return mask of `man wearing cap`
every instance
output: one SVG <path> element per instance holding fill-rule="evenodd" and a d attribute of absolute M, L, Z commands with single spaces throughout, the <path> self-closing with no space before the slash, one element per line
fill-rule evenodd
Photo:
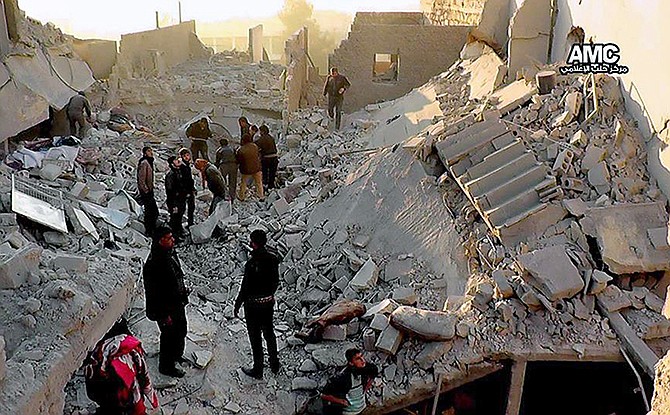
<path fill-rule="evenodd" d="M 151 250 L 143 269 L 143 273 L 147 319 L 157 322 L 161 333 L 160 338 L 159 372 L 165 375 L 173 377 L 183 377 L 185 372 L 176 366 L 176 362 L 184 362 L 183 355 L 187 330 L 185 307 L 188 303 L 189 290 L 185 287 L 184 274 L 174 248 L 175 241 L 170 228 L 164 225 L 158 227 L 154 232 Z"/>
<path fill-rule="evenodd" d="M 242 367 L 243 372 L 247 375 L 259 379 L 263 378 L 263 365 L 264 357 L 261 336 L 265 338 L 271 370 L 275 374 L 279 372 L 280 364 L 278 357 L 277 344 L 273 324 L 273 317 L 275 300 L 274 295 L 279 285 L 278 258 L 266 249 L 267 237 L 265 232 L 257 229 L 252 232 L 250 237 L 252 250 L 251 257 L 245 265 L 244 275 L 240 290 L 235 303 L 234 314 L 237 318 L 240 307 L 244 304 L 245 317 L 248 334 L 253 356 L 253 368 Z"/>

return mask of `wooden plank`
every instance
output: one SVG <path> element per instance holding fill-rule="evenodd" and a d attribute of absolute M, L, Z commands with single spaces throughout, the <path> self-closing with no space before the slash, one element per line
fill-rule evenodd
<path fill-rule="evenodd" d="M 527 362 L 524 360 L 518 360 L 513 363 L 511 375 L 510 388 L 509 388 L 507 404 L 505 415 L 518 415 L 520 410 L 524 385 Z"/>

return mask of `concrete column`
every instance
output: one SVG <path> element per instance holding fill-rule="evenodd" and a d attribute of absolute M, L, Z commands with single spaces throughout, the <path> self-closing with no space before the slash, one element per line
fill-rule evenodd
<path fill-rule="evenodd" d="M 518 415 L 520 410 L 527 363 L 524 359 L 523 360 L 515 361 L 512 367 L 512 371 L 507 404 L 505 415 Z"/>

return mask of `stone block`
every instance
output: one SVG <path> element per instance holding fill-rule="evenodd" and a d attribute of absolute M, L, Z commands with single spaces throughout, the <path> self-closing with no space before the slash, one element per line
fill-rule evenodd
<path fill-rule="evenodd" d="M 454 312 L 459 310 L 462 306 L 474 298 L 471 296 L 459 296 L 449 295 L 445 301 L 443 308 L 443 311 L 450 311 Z"/>
<path fill-rule="evenodd" d="M 583 216 L 587 212 L 589 208 L 587 204 L 580 198 L 574 199 L 565 199 L 562 201 L 563 205 L 568 212 L 572 215 L 579 218 Z"/>
<path fill-rule="evenodd" d="M 366 235 L 357 235 L 353 242 L 353 245 L 360 248 L 365 248 L 369 242 L 370 240 L 370 236 Z"/>
<path fill-rule="evenodd" d="M 376 285 L 378 277 L 378 267 L 370 257 L 365 263 L 350 282 L 351 288 L 357 291 L 364 291 L 371 288 Z"/>
<path fill-rule="evenodd" d="M 604 159 L 606 154 L 605 150 L 592 144 L 586 148 L 585 153 L 582 159 L 581 168 L 582 172 L 588 172 Z"/>
<path fill-rule="evenodd" d="M 631 307 L 632 303 L 629 296 L 616 286 L 614 285 L 609 285 L 601 292 L 597 294 L 597 298 L 601 305 L 609 312 L 614 312 L 626 308 Z"/>
<path fill-rule="evenodd" d="M 33 243 L 16 251 L 11 255 L 7 255 L 0 259 L 0 289 L 10 289 L 17 288 L 26 282 L 30 276 L 31 272 L 36 273 L 38 271 L 42 250 L 43 249 Z"/>
<path fill-rule="evenodd" d="M 401 332 L 392 326 L 390 324 L 380 335 L 375 345 L 376 349 L 392 355 L 396 354 L 402 342 L 403 336 Z"/>
<path fill-rule="evenodd" d="M 524 279 L 526 279 L 529 284 L 537 289 L 551 301 L 572 297 L 584 288 L 584 282 L 579 271 L 573 263 L 567 253 L 565 245 L 557 245 L 541 249 L 519 256 L 517 260 L 521 269 L 525 271 Z"/>
<path fill-rule="evenodd" d="M 369 329 L 366 329 L 363 333 L 363 345 L 365 350 L 367 351 L 371 351 L 375 350 L 376 339 L 376 335 L 374 331 Z"/>
<path fill-rule="evenodd" d="M 319 369 L 318 368 L 315 363 L 315 362 L 310 359 L 305 359 L 301 365 L 298 370 L 301 372 L 306 373 L 310 373 L 315 372 Z"/>
<path fill-rule="evenodd" d="M 342 341 L 346 339 L 347 335 L 347 325 L 329 325 L 324 329 L 322 338 L 325 340 Z"/>
<path fill-rule="evenodd" d="M 588 170 L 588 180 L 591 185 L 597 190 L 599 194 L 605 194 L 609 192 L 610 188 L 610 176 L 609 171 L 607 165 L 604 161 L 601 161 L 595 165 L 595 166 Z"/>
<path fill-rule="evenodd" d="M 607 285 L 613 278 L 604 272 L 599 270 L 594 270 L 591 276 L 591 280 L 590 284 L 589 293 L 593 295 L 601 293 L 607 286 Z"/>
<path fill-rule="evenodd" d="M 289 205 L 287 201 L 282 197 L 279 198 L 279 199 L 274 202 L 273 203 L 273 208 L 275 212 L 278 216 L 281 216 L 289 210 Z"/>
<path fill-rule="evenodd" d="M 413 264 L 411 259 L 406 259 L 404 260 L 392 260 L 388 262 L 385 266 L 383 274 L 380 277 L 383 281 L 388 282 L 394 281 L 400 277 L 404 276 L 409 275 L 413 268 Z"/>
<path fill-rule="evenodd" d="M 386 315 L 382 314 L 375 314 L 370 324 L 369 328 L 378 331 L 383 331 L 389 324 L 389 319 Z"/>
<path fill-rule="evenodd" d="M 330 290 L 333 285 L 332 281 L 331 281 L 326 277 L 320 274 L 319 274 L 314 278 L 313 283 L 314 285 L 322 290 L 326 291 Z"/>
<path fill-rule="evenodd" d="M 347 278 L 348 277 L 342 276 L 333 284 L 333 286 L 342 292 L 346 289 L 349 283 L 349 279 Z"/>
<path fill-rule="evenodd" d="M 402 305 L 413 305 L 417 303 L 418 299 L 416 292 L 413 288 L 401 287 L 394 290 L 392 295 L 392 299 L 396 301 Z"/>
<path fill-rule="evenodd" d="M 81 256 L 69 255 L 58 255 L 53 259 L 52 266 L 55 269 L 63 269 L 67 271 L 71 271 L 79 273 L 86 273 L 88 270 L 88 262 L 86 258 Z"/>
<path fill-rule="evenodd" d="M 363 317 L 364 318 L 368 318 L 372 317 L 376 314 L 390 314 L 400 305 L 393 300 L 389 299 L 385 299 L 370 308 L 369 307 Z"/>
<path fill-rule="evenodd" d="M 496 297 L 505 299 L 510 298 L 514 296 L 514 291 L 510 283 L 506 274 L 503 270 L 496 270 L 492 273 L 492 277 L 495 283 L 496 287 Z"/>
<path fill-rule="evenodd" d="M 48 231 L 43 233 L 43 238 L 46 243 L 53 246 L 62 247 L 68 244 L 68 239 L 63 233 L 59 232 L 52 231 Z"/>
<path fill-rule="evenodd" d="M 668 226 L 664 227 L 648 229 L 647 232 L 649 239 L 654 247 L 654 248 L 662 250 L 670 249 L 670 245 L 668 239 Z"/>
<path fill-rule="evenodd" d="M 323 231 L 319 229 L 316 229 L 311 235 L 308 239 L 307 242 L 311 248 L 316 249 L 318 250 L 323 244 L 326 240 L 327 238 Z"/>
<path fill-rule="evenodd" d="M 424 344 L 423 345 L 423 350 L 416 356 L 416 361 L 421 368 L 425 370 L 432 368 L 434 364 L 438 361 L 447 353 L 452 349 L 452 342 L 429 342 Z"/>
<path fill-rule="evenodd" d="M 85 183 L 81 182 L 76 182 L 70 190 L 70 193 L 77 198 L 82 199 L 86 198 L 90 190 L 88 186 Z"/>
<path fill-rule="evenodd" d="M 419 309 L 414 307 L 400 306 L 391 315 L 391 325 L 404 332 L 410 333 L 423 340 L 434 341 L 442 341 L 452 339 L 455 335 L 455 327 L 457 319 L 456 315 L 451 313 Z"/>

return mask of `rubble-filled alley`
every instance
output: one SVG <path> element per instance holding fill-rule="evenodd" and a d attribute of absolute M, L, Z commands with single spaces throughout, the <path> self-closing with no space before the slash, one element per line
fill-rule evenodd
<path fill-rule="evenodd" d="M 552 40 L 544 34 L 566 26 L 550 1 L 450 1 L 422 2 L 425 13 L 360 13 L 343 45 L 351 56 L 366 48 L 363 34 L 379 29 L 431 32 L 437 26 L 453 26 L 451 33 L 470 32 L 458 58 L 437 71 L 386 101 L 363 104 L 366 78 L 360 74 L 357 102 L 336 130 L 320 94 L 324 79 L 309 62 L 306 29 L 287 40 L 284 64 L 256 61 L 252 49 L 214 54 L 197 40 L 194 21 L 126 36 L 106 79 L 97 81 L 72 37 L 23 15 L 14 0 L 0 1 L 8 39 L 0 39 L 0 138 L 7 138 L 0 173 L 0 227 L 0 414 L 95 414 L 96 406 L 87 391 L 82 361 L 121 315 L 145 350 L 149 376 L 158 394 L 161 414 L 322 414 L 320 397 L 329 379 L 347 364 L 345 350 L 356 347 L 380 370 L 366 393 L 367 414 L 556 414 L 669 414 L 668 391 L 670 336 L 670 244 L 666 185 L 650 155 L 654 140 L 639 120 L 620 77 L 603 73 L 562 73 L 565 57 L 552 59 Z M 153 147 L 157 206 L 162 221 L 169 219 L 165 182 L 169 158 L 192 143 L 185 130 L 192 122 L 205 117 L 212 127 L 208 156 L 212 159 L 222 137 L 237 144 L 241 116 L 268 128 L 277 139 L 279 158 L 276 189 L 269 189 L 264 197 L 222 202 L 208 215 L 212 194 L 196 172 L 195 223 L 176 247 L 189 289 L 183 379 L 159 374 L 160 329 L 146 316 L 142 269 L 152 246 L 143 223 L 144 209 L 136 200 L 138 163 L 145 145 Z M 250 254 L 249 235 L 257 229 L 267 232 L 268 244 L 280 259 L 274 319 L 281 369 L 256 380 L 241 370 L 252 359 L 245 320 L 236 316 L 235 303 Z M 67 102 L 82 89 L 94 107 L 87 130 L 79 138 L 67 133 Z M 557 10 L 578 10 L 569 0 Z"/>

